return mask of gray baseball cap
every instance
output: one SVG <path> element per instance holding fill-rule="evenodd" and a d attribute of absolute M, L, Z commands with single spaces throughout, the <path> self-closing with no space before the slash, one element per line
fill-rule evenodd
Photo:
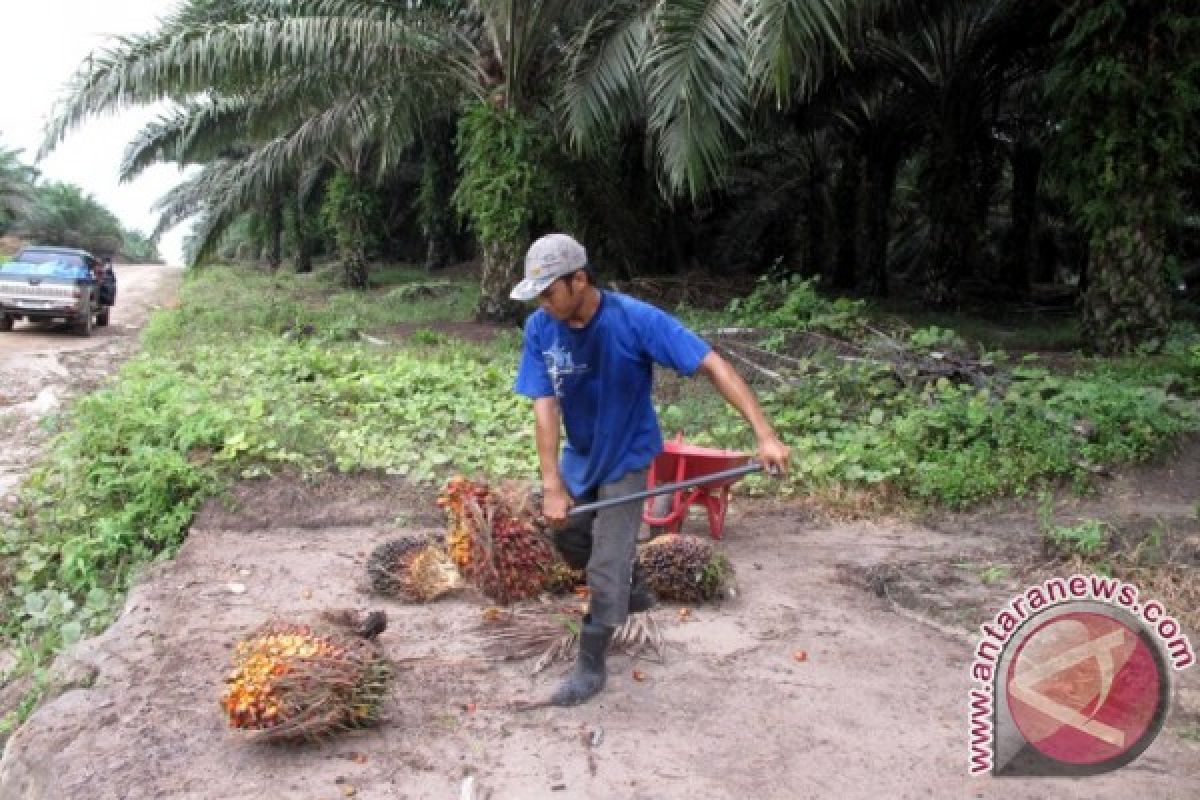
<path fill-rule="evenodd" d="M 524 265 L 524 279 L 514 287 L 510 294 L 511 298 L 522 302 L 533 300 L 557 278 L 571 274 L 587 265 L 586 249 L 570 236 L 560 233 L 553 233 L 541 237 L 532 244 L 526 255 Z"/>

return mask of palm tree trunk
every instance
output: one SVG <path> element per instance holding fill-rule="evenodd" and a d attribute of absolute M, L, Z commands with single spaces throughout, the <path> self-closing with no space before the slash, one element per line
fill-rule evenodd
<path fill-rule="evenodd" d="M 506 242 L 481 242 L 482 257 L 481 296 L 475 312 L 476 321 L 500 324 L 505 324 L 519 321 L 523 315 L 523 306 L 509 298 L 509 293 L 521 276 L 521 246 Z"/>
<path fill-rule="evenodd" d="M 859 196 L 862 189 L 862 171 L 861 160 L 856 151 L 850 151 L 844 156 L 841 169 L 837 179 L 834 199 L 837 230 L 837 246 L 835 263 L 830 283 L 834 288 L 849 289 L 855 286 L 858 255 L 857 243 L 859 235 Z"/>
<path fill-rule="evenodd" d="M 341 218 L 337 222 L 337 254 L 342 262 L 342 282 L 350 289 L 367 289 L 367 255 L 366 240 L 367 222 L 354 203 L 348 207 L 344 207 Z"/>
<path fill-rule="evenodd" d="M 806 208 L 806 216 L 805 255 L 803 273 L 806 277 L 815 277 L 824 274 L 828 260 L 827 230 L 828 224 L 828 216 L 825 198 L 823 177 L 814 169 L 809 177 Z"/>
<path fill-rule="evenodd" d="M 293 240 L 295 249 L 294 260 L 295 271 L 299 274 L 311 273 L 313 267 L 312 260 L 314 245 L 312 232 L 313 222 L 298 194 L 294 197 L 292 220 L 294 229 L 293 234 Z"/>
<path fill-rule="evenodd" d="M 865 247 L 867 268 L 863 286 L 869 294 L 885 298 L 889 292 L 887 269 L 889 244 L 889 218 L 898 170 L 898 155 L 888 149 L 881 152 L 869 151 L 867 155 L 865 184 L 862 191 Z"/>
<path fill-rule="evenodd" d="M 1011 204 L 1011 223 L 1006 250 L 1007 267 L 1005 277 L 1008 286 L 1022 295 L 1028 294 L 1030 286 L 1031 270 L 1034 260 L 1034 236 L 1037 217 L 1038 186 L 1042 157 L 1040 149 L 1019 143 L 1014 149 L 1011 158 L 1013 177 Z"/>
<path fill-rule="evenodd" d="M 1170 293 L 1164 270 L 1163 236 L 1142 226 L 1126 225 L 1111 230 L 1092 246 L 1087 290 L 1084 294 L 1083 325 L 1085 336 L 1094 350 L 1104 354 L 1131 353 L 1136 346 L 1154 351 L 1163 345 L 1171 322 Z"/>
<path fill-rule="evenodd" d="M 371 240 L 370 222 L 374 199 L 362 185 L 360 176 L 354 172 L 344 169 L 334 179 L 330 186 L 326 200 L 333 222 L 334 234 L 343 271 L 343 282 L 346 287 L 354 289 L 365 289 L 368 285 L 367 242 Z"/>
<path fill-rule="evenodd" d="M 357 289 L 366 289 L 368 285 L 368 269 L 365 248 L 358 244 L 354 244 L 343 250 L 342 257 L 345 284 L 348 288 Z"/>
<path fill-rule="evenodd" d="M 346 286 L 353 289 L 365 289 L 368 285 L 368 269 L 365 243 L 367 238 L 367 220 L 362 212 L 362 204 L 355 202 L 345 204 L 342 217 L 339 221 L 338 243 L 343 269 L 343 279 Z"/>
<path fill-rule="evenodd" d="M 282 262 L 283 214 L 283 203 L 278 199 L 272 199 L 269 204 L 266 213 L 265 227 L 266 249 L 266 257 L 268 268 L 272 271 L 278 270 Z"/>
<path fill-rule="evenodd" d="M 968 272 L 975 249 L 975 217 L 977 205 L 971 190 L 973 179 L 965 155 L 942 155 L 935 151 L 931 156 L 933 174 L 924 189 L 929 202 L 930 244 L 924 271 L 922 293 L 926 303 L 937 308 L 949 307 L 956 298 L 959 281 Z"/>
<path fill-rule="evenodd" d="M 961 281 L 974 277 L 988 281 L 997 281 L 1001 266 L 990 259 L 990 249 L 984 246 L 988 239 L 993 198 L 1003 173 L 1003 160 L 989 148 L 985 148 L 970 162 L 973 166 L 970 174 L 973 199 L 972 206 L 973 212 L 970 222 L 971 238 L 966 241 L 971 249 L 966 252 L 962 265 L 963 270 L 958 277 Z"/>
<path fill-rule="evenodd" d="M 454 244 L 453 238 L 456 227 L 456 220 L 453 209 L 453 195 L 456 165 L 453 145 L 455 128 L 452 120 L 434 122 L 433 132 L 423 143 L 423 170 L 421 187 L 418 199 L 420 221 L 426 244 L 425 268 L 430 271 L 444 267 L 453 257 Z"/>

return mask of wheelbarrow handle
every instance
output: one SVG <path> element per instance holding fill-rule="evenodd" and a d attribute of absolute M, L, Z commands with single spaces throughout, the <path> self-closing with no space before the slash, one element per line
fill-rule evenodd
<path fill-rule="evenodd" d="M 673 483 L 658 485 L 652 488 L 617 497 L 609 498 L 572 507 L 568 512 L 568 517 L 594 512 L 612 507 L 640 501 L 650 497 L 671 493 L 680 490 L 727 479 L 739 477 L 762 470 L 763 466 L 755 461 L 741 466 Z"/>

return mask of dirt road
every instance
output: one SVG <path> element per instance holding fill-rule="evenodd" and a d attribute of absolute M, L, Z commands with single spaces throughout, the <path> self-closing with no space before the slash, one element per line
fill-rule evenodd
<path fill-rule="evenodd" d="M 45 435 L 42 422 L 45 417 L 58 411 L 66 399 L 93 388 L 120 365 L 137 347 L 137 336 L 151 311 L 175 296 L 183 273 L 181 269 L 156 265 L 119 265 L 117 269 L 119 285 L 117 303 L 112 310 L 110 326 L 96 329 L 91 337 L 80 337 L 59 326 L 18 322 L 13 332 L 0 333 L 0 442 L 0 503 L 10 493 L 36 455 Z"/>

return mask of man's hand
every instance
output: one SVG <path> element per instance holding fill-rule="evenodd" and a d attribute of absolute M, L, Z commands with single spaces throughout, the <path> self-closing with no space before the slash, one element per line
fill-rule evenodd
<path fill-rule="evenodd" d="M 789 464 L 790 451 L 775 434 L 772 433 L 758 439 L 758 458 L 760 462 L 770 475 L 779 476 L 787 473 Z"/>
<path fill-rule="evenodd" d="M 543 515 L 548 524 L 553 528 L 561 528 L 566 525 L 568 512 L 572 504 L 571 498 L 565 487 L 560 484 L 556 486 L 543 486 Z"/>

